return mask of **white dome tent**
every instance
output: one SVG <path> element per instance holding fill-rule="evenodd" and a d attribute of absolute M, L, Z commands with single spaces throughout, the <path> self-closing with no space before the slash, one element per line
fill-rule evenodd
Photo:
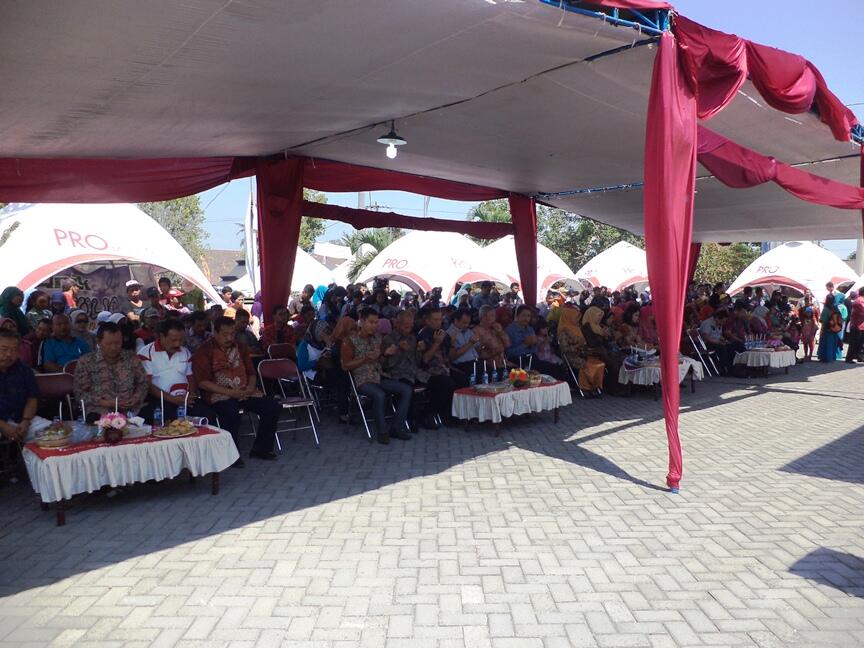
<path fill-rule="evenodd" d="M 392 243 L 379 253 L 362 272 L 358 281 L 365 283 L 377 277 L 397 280 L 415 290 L 422 289 L 425 293 L 437 286 L 442 287 L 442 298 L 450 300 L 456 283 L 489 280 L 504 284 L 508 283 L 503 272 L 497 272 L 484 256 L 482 248 L 463 235 L 449 232 L 412 231 Z"/>
<path fill-rule="evenodd" d="M 590 260 L 576 273 L 576 277 L 585 287 L 596 287 L 605 286 L 611 291 L 618 291 L 633 285 L 648 283 L 647 261 L 644 250 L 625 241 L 620 241 Z"/>
<path fill-rule="evenodd" d="M 837 289 L 843 285 L 855 282 L 856 276 L 853 270 L 835 254 L 809 241 L 796 241 L 786 243 L 770 250 L 752 262 L 730 286 L 728 292 L 733 295 L 739 292 L 746 286 L 767 286 L 774 285 L 790 287 L 803 294 L 807 289 L 820 301 L 825 291 L 825 284 L 831 280 Z"/>
<path fill-rule="evenodd" d="M 316 287 L 320 285 L 328 285 L 337 280 L 337 268 L 329 269 L 301 248 L 298 247 L 296 253 L 291 288 L 291 292 L 300 292 L 306 284 L 311 284 Z M 247 296 L 252 296 L 256 292 L 255 285 L 260 285 L 260 281 L 254 285 L 250 275 L 248 272 L 234 281 L 228 282 L 232 289 L 243 293 Z M 260 268 L 255 268 L 256 274 L 260 277 Z"/>
<path fill-rule="evenodd" d="M 221 303 L 221 299 L 201 270 L 176 240 L 154 220 L 132 204 L 33 204 L 13 203 L 0 210 L 0 252 L 2 259 L 0 266 L 0 286 L 16 286 L 26 292 L 65 269 L 81 264 L 118 261 L 157 266 L 176 273 L 198 287 L 214 302 Z"/>
<path fill-rule="evenodd" d="M 570 285 L 579 285 L 578 279 L 564 261 L 548 248 L 538 243 L 537 248 L 537 293 L 542 297 L 549 288 L 556 283 L 562 281 Z M 517 282 L 522 283 L 519 272 L 513 235 L 508 235 L 483 248 L 484 264 L 491 268 L 500 268 L 511 282 Z"/>

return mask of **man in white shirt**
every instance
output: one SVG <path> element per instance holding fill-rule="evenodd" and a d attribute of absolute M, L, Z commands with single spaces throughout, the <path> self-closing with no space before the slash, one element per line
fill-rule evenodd
<path fill-rule="evenodd" d="M 186 416 L 205 417 L 210 422 L 215 424 L 216 413 L 199 399 L 191 364 L 191 352 L 182 344 L 185 336 L 185 326 L 177 319 L 168 319 L 158 325 L 158 336 L 155 342 L 146 345 L 138 351 L 138 356 L 142 363 L 148 378 L 148 395 L 146 403 L 139 414 L 149 423 L 153 423 L 155 408 L 163 408 L 163 423 L 176 419 L 178 407 L 187 406 Z"/>
<path fill-rule="evenodd" d="M 727 375 L 732 369 L 735 353 L 744 350 L 743 344 L 731 342 L 724 333 L 724 329 L 729 319 L 729 314 L 725 309 L 721 308 L 715 311 L 713 315 L 702 322 L 699 328 L 699 332 L 709 349 L 716 352 L 720 364 L 719 368 L 721 375 Z"/>

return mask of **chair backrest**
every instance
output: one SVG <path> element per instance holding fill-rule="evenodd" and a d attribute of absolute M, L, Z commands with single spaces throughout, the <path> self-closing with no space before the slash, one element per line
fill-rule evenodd
<path fill-rule="evenodd" d="M 284 398 L 285 395 L 281 380 L 296 380 L 300 385 L 301 394 L 305 399 L 305 382 L 303 377 L 294 361 L 286 358 L 279 359 L 266 359 L 261 361 L 258 366 L 258 371 L 259 381 L 265 394 L 267 393 L 266 384 L 267 380 L 275 381 L 279 387 Z"/>
<path fill-rule="evenodd" d="M 73 360 L 66 363 L 63 367 L 63 373 L 65 373 L 74 376 L 76 369 L 78 360 Z"/>
<path fill-rule="evenodd" d="M 275 343 L 268 346 L 267 350 L 267 354 L 270 359 L 296 359 L 296 349 L 294 345 L 289 343 Z"/>
<path fill-rule="evenodd" d="M 67 373 L 50 373 L 46 374 L 35 374 L 36 380 L 42 397 L 48 399 L 58 399 L 65 398 L 73 393 L 74 389 L 74 380 L 73 376 Z"/>

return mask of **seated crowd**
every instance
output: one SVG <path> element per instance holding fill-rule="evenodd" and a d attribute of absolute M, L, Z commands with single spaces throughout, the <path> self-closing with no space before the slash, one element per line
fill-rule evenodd
<path fill-rule="evenodd" d="M 529 367 L 570 383 L 588 396 L 619 392 L 618 369 L 634 347 L 656 347 L 658 339 L 650 298 L 633 290 L 549 291 L 536 308 L 523 304 L 517 283 L 501 295 L 490 282 L 460 285 L 449 303 L 442 299 L 442 289 L 401 295 L 377 279 L 371 291 L 364 285 L 306 287 L 286 304 L 275 307 L 267 325 L 262 327 L 259 295 L 249 310 L 241 293 L 225 288 L 224 303 L 200 311 L 164 278 L 144 293 L 135 280 L 126 283 L 127 294 L 115 313 L 99 312 L 94 322 L 77 306 L 74 284 L 52 294 L 36 289 L 23 305 L 24 294 L 13 286 L 0 293 L 0 430 L 6 438 L 22 439 L 35 413 L 33 372 L 73 372 L 75 399 L 96 415 L 116 408 L 139 415 L 151 424 L 162 407 L 162 422 L 176 417 L 177 407 L 220 424 L 237 439 L 242 413 L 253 412 L 260 417 L 250 457 L 275 459 L 274 442 L 281 404 L 258 385 L 255 361 L 267 356 L 293 359 L 310 383 L 330 395 L 340 420 L 347 423 L 350 397 L 354 391 L 367 399 L 378 442 L 411 439 L 409 432 L 453 424 L 451 405 L 454 391 L 490 373 L 512 367 Z M 838 358 L 845 332 L 848 362 L 858 359 L 864 339 L 864 293 L 846 298 L 830 289 L 820 306 L 807 294 L 795 308 L 778 290 L 767 299 L 760 288 L 746 290 L 735 302 L 718 286 L 689 286 L 681 349 L 686 353 L 698 334 L 717 355 L 722 373 L 730 372 L 734 357 L 751 337 L 775 336 L 810 359 L 820 327 L 819 359 Z"/>

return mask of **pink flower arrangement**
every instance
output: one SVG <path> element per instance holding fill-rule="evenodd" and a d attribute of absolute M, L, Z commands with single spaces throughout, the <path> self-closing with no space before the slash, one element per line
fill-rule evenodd
<path fill-rule="evenodd" d="M 99 429 L 104 431 L 109 429 L 122 430 L 127 426 L 127 420 L 125 415 L 117 412 L 110 412 L 103 415 L 97 422 L 97 425 Z"/>

